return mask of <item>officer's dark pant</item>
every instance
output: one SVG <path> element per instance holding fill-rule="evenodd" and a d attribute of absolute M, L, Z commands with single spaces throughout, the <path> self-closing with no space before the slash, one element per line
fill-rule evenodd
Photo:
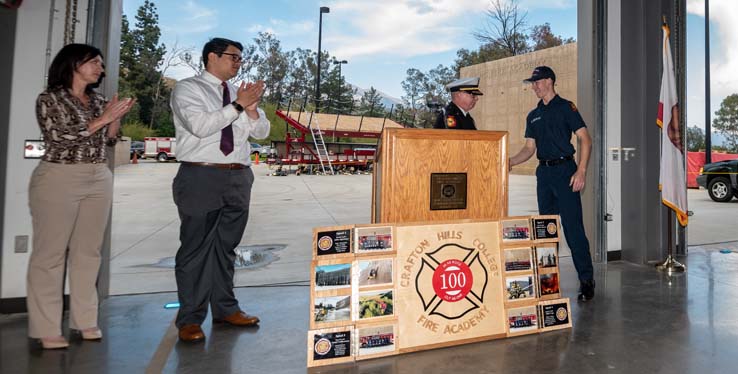
<path fill-rule="evenodd" d="M 175 257 L 175 272 L 180 306 L 176 321 L 178 327 L 190 324 L 202 324 L 207 314 L 209 303 L 213 318 L 223 318 L 241 310 L 233 292 L 235 249 L 241 241 L 248 219 L 251 188 L 254 178 L 251 168 L 232 170 L 182 164 L 173 183 L 173 196 L 181 219 L 180 234 L 181 245 Z"/>
<path fill-rule="evenodd" d="M 593 280 L 593 269 L 588 240 L 586 236 L 583 224 L 581 200 L 579 192 L 574 192 L 569 184 L 571 176 L 575 173 L 577 166 L 573 159 L 559 164 L 551 166 L 539 165 L 536 172 L 537 180 L 537 193 L 539 213 L 543 215 L 560 215 L 567 243 L 571 249 L 573 261 L 580 281 Z"/>

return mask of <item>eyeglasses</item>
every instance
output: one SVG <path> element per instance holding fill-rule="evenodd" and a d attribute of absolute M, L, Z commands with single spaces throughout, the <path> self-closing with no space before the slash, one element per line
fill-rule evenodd
<path fill-rule="evenodd" d="M 222 52 L 221 55 L 226 55 L 230 56 L 233 62 L 239 63 L 243 61 L 243 59 L 241 55 L 232 53 Z"/>

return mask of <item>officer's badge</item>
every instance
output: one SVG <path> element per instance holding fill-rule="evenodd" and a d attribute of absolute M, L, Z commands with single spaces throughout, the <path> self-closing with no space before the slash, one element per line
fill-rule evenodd
<path fill-rule="evenodd" d="M 449 115 L 448 117 L 447 115 L 447 127 L 450 128 L 455 128 L 457 124 L 456 125 L 456 120 L 454 116 Z"/>
<path fill-rule="evenodd" d="M 576 106 L 573 102 L 570 102 L 570 106 L 573 112 L 577 112 L 578 110 Z"/>

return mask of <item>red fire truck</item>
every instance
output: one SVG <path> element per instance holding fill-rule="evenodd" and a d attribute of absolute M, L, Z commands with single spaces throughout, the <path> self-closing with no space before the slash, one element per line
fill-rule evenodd
<path fill-rule="evenodd" d="M 145 143 L 143 157 L 146 158 L 156 158 L 157 161 L 164 162 L 175 158 L 176 138 L 170 137 L 147 137 L 143 139 Z"/>

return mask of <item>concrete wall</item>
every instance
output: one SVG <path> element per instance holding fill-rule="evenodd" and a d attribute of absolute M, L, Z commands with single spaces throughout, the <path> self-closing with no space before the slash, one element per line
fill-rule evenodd
<path fill-rule="evenodd" d="M 523 83 L 522 80 L 528 78 L 535 67 L 541 65 L 548 65 L 555 71 L 557 78 L 555 89 L 561 96 L 572 101 L 577 102 L 577 44 L 573 43 L 566 45 L 462 68 L 460 73 L 461 77 L 480 77 L 480 89 L 484 94 L 471 112 L 479 129 L 505 131 L 509 132 L 509 149 L 510 155 L 517 153 L 524 145 L 525 121 L 528 113 L 536 106 L 538 101 L 529 84 Z M 513 172 L 520 174 L 534 174 L 537 163 L 535 156 L 527 162 L 514 168 Z"/>

